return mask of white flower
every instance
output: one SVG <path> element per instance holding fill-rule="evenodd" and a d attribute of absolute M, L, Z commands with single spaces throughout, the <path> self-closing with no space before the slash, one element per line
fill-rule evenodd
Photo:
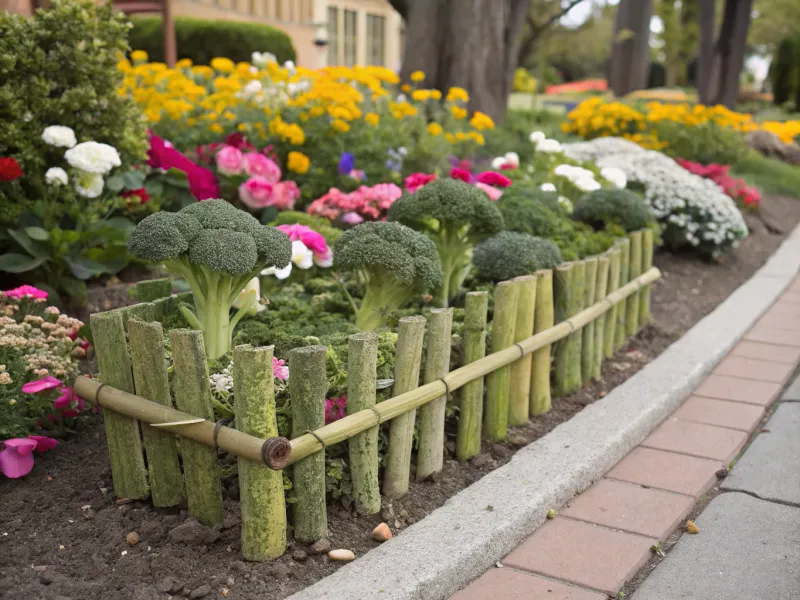
<path fill-rule="evenodd" d="M 397 101 L 398 103 L 402 103 L 407 101 L 407 98 L 404 93 L 403 95 L 402 93 L 397 96 Z"/>
<path fill-rule="evenodd" d="M 536 150 L 542 152 L 548 153 L 552 153 L 561 152 L 562 148 L 561 143 L 554 139 L 546 139 L 541 141 L 536 144 Z"/>
<path fill-rule="evenodd" d="M 292 263 L 290 262 L 285 268 L 279 269 L 273 266 L 262 270 L 260 274 L 263 276 L 274 275 L 277 279 L 282 280 L 288 278 L 291 273 L 292 269 Z"/>
<path fill-rule="evenodd" d="M 237 309 L 248 307 L 247 314 L 255 314 L 266 309 L 259 301 L 260 295 L 260 283 L 258 277 L 253 277 L 233 302 L 232 306 Z"/>
<path fill-rule="evenodd" d="M 109 145 L 91 141 L 81 143 L 66 151 L 64 156 L 68 163 L 75 168 L 88 173 L 105 174 L 109 172 L 113 167 L 117 167 L 121 165 L 120 157 L 116 149 Z"/>
<path fill-rule="evenodd" d="M 491 168 L 494 170 L 499 170 L 504 163 L 505 165 L 505 158 L 503 157 L 498 157 L 494 158 L 491 164 Z"/>
<path fill-rule="evenodd" d="M 505 154 L 505 161 L 509 164 L 513 165 L 514 167 L 518 167 L 520 160 L 518 154 L 514 152 L 510 152 Z"/>
<path fill-rule="evenodd" d="M 63 185 L 67 185 L 68 181 L 68 176 L 65 170 L 59 167 L 53 167 L 48 169 L 45 175 L 45 180 L 47 184 L 56 186 Z"/>
<path fill-rule="evenodd" d="M 329 249 L 326 255 L 318 256 L 314 255 L 314 263 L 318 266 L 322 268 L 328 268 L 332 266 L 333 262 L 333 252 Z"/>
<path fill-rule="evenodd" d="M 545 183 L 540 186 L 540 190 L 546 192 L 556 192 L 557 190 L 556 186 L 552 183 L 547 182 L 549 183 Z"/>
<path fill-rule="evenodd" d="M 601 185 L 594 179 L 589 177 L 579 177 L 573 181 L 574 185 L 584 192 L 590 192 L 595 191 L 601 189 Z"/>
<path fill-rule="evenodd" d="M 294 74 L 296 70 L 296 67 L 294 62 L 290 60 L 288 60 L 283 64 L 283 68 L 287 70 L 290 74 Z"/>
<path fill-rule="evenodd" d="M 251 61 L 254 65 L 264 68 L 269 62 L 278 62 L 274 54 L 267 52 L 262 53 L 260 52 L 253 52 L 251 56 Z"/>
<path fill-rule="evenodd" d="M 70 127 L 54 125 L 45 128 L 41 137 L 44 142 L 50 145 L 57 147 L 73 148 L 77 142 L 74 131 Z"/>
<path fill-rule="evenodd" d="M 257 80 L 252 80 L 245 85 L 242 89 L 241 92 L 243 96 L 252 96 L 256 95 L 262 91 L 263 87 L 261 82 Z"/>
<path fill-rule="evenodd" d="M 544 133 L 540 131 L 533 131 L 529 136 L 529 140 L 536 145 L 541 142 L 545 141 L 546 137 Z"/>
<path fill-rule="evenodd" d="M 605 167 L 601 169 L 600 175 L 605 179 L 620 189 L 624 189 L 627 184 L 627 178 L 625 174 L 621 169 L 614 167 Z"/>
<path fill-rule="evenodd" d="M 561 164 L 556 166 L 554 170 L 554 175 L 570 178 L 573 172 L 576 167 L 568 164 Z"/>
<path fill-rule="evenodd" d="M 300 240 L 294 240 L 292 243 L 292 256 L 291 261 L 299 268 L 304 269 L 308 269 L 313 266 L 314 262 L 313 252 Z"/>
<path fill-rule="evenodd" d="M 82 196 L 88 198 L 98 198 L 104 189 L 104 180 L 101 174 L 82 172 L 72 179 L 77 193 Z"/>

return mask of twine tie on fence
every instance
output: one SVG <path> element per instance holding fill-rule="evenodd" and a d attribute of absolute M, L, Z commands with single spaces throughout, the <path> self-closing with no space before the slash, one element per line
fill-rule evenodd
<path fill-rule="evenodd" d="M 563 321 L 566 322 L 570 327 L 570 333 L 574 333 L 576 331 L 576 327 L 574 323 L 570 320 L 572 319 L 567 319 Z"/>
<path fill-rule="evenodd" d="M 523 348 L 520 343 L 516 343 L 514 344 L 520 351 L 520 358 L 524 357 L 525 356 L 525 352 Z"/>
<path fill-rule="evenodd" d="M 323 452 L 326 448 L 326 444 L 318 434 L 311 430 L 307 430 L 303 433 L 306 433 L 312 435 L 321 444 Z"/>
<path fill-rule="evenodd" d="M 215 422 L 212 436 L 214 444 L 218 449 L 219 447 L 217 440 L 218 434 L 222 426 L 226 426 L 231 423 L 232 419 L 221 419 Z"/>
<path fill-rule="evenodd" d="M 99 394 L 102 389 L 106 384 L 102 382 L 96 390 L 95 395 L 95 405 L 99 407 L 100 406 L 99 395 Z"/>
<path fill-rule="evenodd" d="M 380 414 L 374 406 L 369 406 L 371 407 L 367 407 L 367 410 L 371 410 L 376 416 L 377 417 L 377 421 L 375 426 L 379 426 L 381 423 L 381 416 Z"/>

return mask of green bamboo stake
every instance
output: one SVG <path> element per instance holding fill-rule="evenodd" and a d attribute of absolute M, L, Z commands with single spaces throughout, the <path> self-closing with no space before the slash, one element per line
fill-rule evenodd
<path fill-rule="evenodd" d="M 574 303 L 572 299 L 573 292 L 572 285 L 575 262 L 569 262 L 556 266 L 553 278 L 553 290 L 555 318 L 556 322 L 562 322 L 571 316 L 570 310 Z M 567 380 L 568 375 L 569 345 L 569 338 L 564 338 L 556 343 L 553 357 L 554 367 L 553 385 L 556 396 L 566 395 L 569 386 Z"/>
<path fill-rule="evenodd" d="M 142 450 L 138 420 L 103 408 L 104 422 L 114 489 L 118 498 L 144 499 L 149 494 L 147 476 Z M 134 383 L 122 315 L 118 310 L 90 315 L 90 322 L 99 370 L 99 377 L 103 384 L 131 393 L 135 391 Z"/>
<path fill-rule="evenodd" d="M 627 314 L 627 301 L 618 302 L 617 322 L 615 334 L 615 342 L 614 347 L 615 351 L 620 349 L 624 344 L 626 336 Z M 619 242 L 621 252 L 619 285 L 622 287 L 630 281 L 629 277 L 630 257 L 630 238 L 625 238 Z"/>
<path fill-rule="evenodd" d="M 250 561 L 263 561 L 278 558 L 285 552 L 287 523 L 282 472 L 272 470 L 262 463 L 238 458 L 241 519 L 241 547 L 244 558 Z M 233 371 L 235 406 L 235 424 L 237 430 L 266 440 L 278 435 L 274 394 L 274 379 L 272 366 L 273 346 L 256 348 L 247 344 L 233 348 Z M 324 457 L 324 452 L 320 452 L 295 464 L 295 486 L 298 482 L 296 475 L 298 465 L 317 456 Z M 324 521 L 324 485 L 323 481 L 322 499 Z"/>
<path fill-rule="evenodd" d="M 642 239 L 642 273 L 646 272 L 653 266 L 653 231 L 650 229 L 644 229 Z M 648 284 L 639 291 L 639 325 L 643 328 L 650 322 L 650 303 L 651 285 Z"/>
<path fill-rule="evenodd" d="M 420 407 L 419 413 L 419 440 L 416 475 L 417 480 L 423 480 L 441 472 L 443 466 L 445 417 L 447 398 L 446 394 Z M 452 309 L 432 309 L 429 317 L 426 362 L 423 383 L 427 384 L 442 378 L 449 372 L 452 334 Z"/>
<path fill-rule="evenodd" d="M 630 232 L 629 282 L 638 277 L 642 272 L 642 231 Z M 640 302 L 638 293 L 629 296 L 626 300 L 626 334 L 629 336 L 635 335 L 639 328 L 639 312 Z"/>
<path fill-rule="evenodd" d="M 567 393 L 571 394 L 580 390 L 582 383 L 582 330 L 578 330 L 570 334 L 568 338 L 568 360 L 567 371 L 568 375 L 567 379 L 568 383 Z M 574 303 L 570 309 L 570 316 L 573 316 L 581 311 L 584 307 L 584 295 L 586 272 L 586 268 L 585 261 L 577 261 L 573 273 L 572 286 L 573 292 L 571 299 Z"/>
<path fill-rule="evenodd" d="M 536 416 L 547 413 L 551 408 L 550 374 L 551 370 L 551 356 L 552 346 L 548 345 L 532 353 L 532 363 L 530 387 L 530 416 Z M 536 273 L 537 277 L 534 323 L 534 333 L 538 334 L 554 326 L 553 277 L 553 272 L 549 270 L 541 270 Z"/>
<path fill-rule="evenodd" d="M 379 468 L 378 447 L 379 426 L 377 425 L 348 439 L 351 477 L 356 510 L 362 514 L 375 514 L 380 512 L 381 506 L 378 473 Z M 348 415 L 374 407 L 376 402 L 376 379 L 378 336 L 371 332 L 349 335 L 348 347 L 347 405 L 346 410 Z"/>
<path fill-rule="evenodd" d="M 150 322 L 155 320 L 155 304 L 148 302 L 144 302 L 137 304 L 128 306 L 118 309 L 122 317 L 126 332 L 127 332 L 129 320 L 135 318 L 143 321 Z"/>
<path fill-rule="evenodd" d="M 309 431 L 313 431 L 325 425 L 325 396 L 327 391 L 326 360 L 327 347 L 319 345 L 294 349 L 289 356 L 289 390 L 292 412 L 292 437 L 296 438 Z M 325 453 L 324 449 L 295 464 L 293 468 L 296 499 L 294 506 L 294 538 L 302 543 L 311 543 L 327 537 L 328 531 L 326 512 Z"/>
<path fill-rule="evenodd" d="M 479 454 L 481 447 L 481 429 L 482 423 L 484 378 L 480 377 L 464 385 L 460 393 L 459 416 L 456 443 L 456 457 L 462 463 Z M 468 364 L 484 357 L 486 349 L 486 333 L 488 302 L 488 292 L 482 291 L 466 293 L 463 333 L 464 353 L 464 365 Z"/>
<path fill-rule="evenodd" d="M 512 426 L 525 424 L 529 421 L 532 365 L 532 354 L 523 357 L 511 365 L 510 374 L 510 392 L 508 422 Z M 514 342 L 519 342 L 531 336 L 534 330 L 537 281 L 536 276 L 523 276 L 515 279 L 520 287 L 515 324 Z"/>
<path fill-rule="evenodd" d="M 172 408 L 167 365 L 164 353 L 164 340 L 162 326 L 158 323 L 130 319 L 128 323 L 128 328 L 136 395 L 168 407 Z M 160 430 L 142 422 L 143 441 L 147 459 L 150 485 L 153 504 L 158 507 L 169 507 L 177 505 L 184 499 L 184 487 L 175 437 L 172 433 Z"/>
<path fill-rule="evenodd" d="M 595 341 L 595 329 L 596 321 L 584 326 L 582 333 L 581 362 L 582 385 L 587 384 L 592 378 L 594 367 Z M 591 307 L 595 302 L 597 286 L 598 268 L 598 259 L 595 257 L 591 257 L 584 260 L 585 266 L 584 291 L 584 297 L 583 308 Z"/>
<path fill-rule="evenodd" d="M 153 302 L 158 299 L 170 297 L 172 289 L 172 284 L 171 280 L 167 278 L 157 279 L 137 282 L 135 287 L 136 295 L 136 299 L 140 302 Z"/>
<path fill-rule="evenodd" d="M 177 329 L 169 332 L 173 355 L 175 404 L 177 409 L 202 419 L 214 420 L 208 370 L 202 332 L 188 329 Z M 223 510 L 219 468 L 216 449 L 187 438 L 181 438 L 181 449 L 189 513 L 207 526 L 222 522 Z"/>
<path fill-rule="evenodd" d="M 412 410 L 395 418 L 391 421 L 383 484 L 383 494 L 392 499 L 400 498 L 407 493 L 409 484 L 411 457 L 416 410 Z M 394 397 L 418 387 L 423 340 L 426 322 L 423 316 L 402 317 L 399 323 L 395 362 L 395 379 L 393 389 Z"/>
<path fill-rule="evenodd" d="M 618 318 L 618 309 L 619 303 L 613 305 L 607 313 L 604 325 L 604 333 L 603 337 L 604 351 L 605 358 L 611 358 L 615 351 L 615 346 L 616 326 Z M 609 262 L 609 276 L 607 289 L 608 295 L 616 291 L 620 285 L 620 276 L 622 252 L 618 245 L 608 250 Z"/>
<path fill-rule="evenodd" d="M 597 380 L 601 379 L 602 361 L 604 352 L 605 338 L 605 323 L 609 313 L 608 311 L 599 316 L 592 325 L 595 331 L 594 348 L 592 360 L 591 377 Z M 598 266 L 595 295 L 595 302 L 598 302 L 606 298 L 608 287 L 610 264 L 610 258 L 608 253 L 598 256 Z"/>
<path fill-rule="evenodd" d="M 491 441 L 504 441 L 507 435 L 510 389 L 510 365 L 497 369 L 486 376 L 487 383 L 486 402 L 484 417 L 484 432 Z M 490 351 L 494 353 L 509 347 L 514 344 L 515 334 L 515 325 L 520 288 L 520 282 L 511 280 L 498 283 L 495 289 Z"/>

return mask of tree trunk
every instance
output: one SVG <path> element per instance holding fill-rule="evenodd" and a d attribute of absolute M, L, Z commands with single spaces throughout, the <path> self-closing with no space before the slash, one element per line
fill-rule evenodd
<path fill-rule="evenodd" d="M 706 2 L 712 5 L 710 9 L 704 4 L 701 8 L 701 57 L 702 73 L 706 73 L 707 77 L 699 78 L 700 99 L 703 104 L 712 105 L 721 104 L 729 108 L 734 109 L 739 89 L 741 71 L 743 66 L 748 32 L 752 9 L 752 0 L 726 0 L 722 25 L 711 55 L 712 60 L 708 61 L 708 46 L 713 38 L 713 0 Z M 706 21 L 708 17 L 705 12 L 712 13 L 711 28 Z M 702 59 L 705 51 L 705 63 Z"/>
<path fill-rule="evenodd" d="M 413 71 L 422 70 L 426 75 L 424 86 L 445 91 L 451 86 L 464 87 L 470 93 L 470 109 L 485 112 L 496 120 L 503 116 L 507 107 L 507 100 L 513 84 L 513 76 L 517 63 L 520 33 L 527 13 L 529 0 L 392 0 L 392 5 L 407 22 L 405 50 L 400 77 L 407 81 Z"/>
<path fill-rule="evenodd" d="M 715 0 L 700 0 L 699 21 L 699 44 L 697 70 L 697 85 L 700 103 L 708 104 L 710 87 L 710 83 L 713 60 L 715 29 Z"/>
<path fill-rule="evenodd" d="M 649 63 L 649 45 L 650 21 L 652 14 L 652 0 L 621 0 L 617 12 L 610 64 L 609 81 L 612 90 L 616 96 L 622 96 L 638 89 L 646 88 Z"/>

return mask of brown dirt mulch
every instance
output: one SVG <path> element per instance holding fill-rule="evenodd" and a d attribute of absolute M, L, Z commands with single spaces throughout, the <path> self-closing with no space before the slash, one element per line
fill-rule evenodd
<path fill-rule="evenodd" d="M 282 559 L 263 564 L 244 563 L 239 554 L 238 490 L 234 478 L 225 485 L 226 521 L 214 530 L 194 524 L 183 510 L 156 510 L 147 502 L 117 504 L 113 495 L 102 424 L 98 417 L 79 436 L 38 459 L 34 471 L 23 480 L 0 480 L 0 598 L 54 600 L 165 600 L 172 597 L 280 600 L 333 572 L 339 566 L 306 546 L 293 545 Z M 359 557 L 377 545 L 368 534 L 383 519 L 395 533 L 428 515 L 454 494 L 509 460 L 517 448 L 536 440 L 627 379 L 727 297 L 765 262 L 800 218 L 800 200 L 769 195 L 763 200 L 762 217 L 747 216 L 753 234 L 722 264 L 709 264 L 690 256 L 659 253 L 654 262 L 663 272 L 663 279 L 653 286 L 651 325 L 634 338 L 614 358 L 603 363 L 603 378 L 572 396 L 555 400 L 552 412 L 511 431 L 508 443 L 484 446 L 485 452 L 463 466 L 450 459 L 436 482 L 413 483 L 409 494 L 373 517 L 358 516 L 338 502 L 329 506 L 330 540 L 333 548 L 351 548 Z M 134 530 L 141 541 L 130 546 L 125 537 Z M 452 448 L 454 438 L 449 431 L 447 444 Z"/>

